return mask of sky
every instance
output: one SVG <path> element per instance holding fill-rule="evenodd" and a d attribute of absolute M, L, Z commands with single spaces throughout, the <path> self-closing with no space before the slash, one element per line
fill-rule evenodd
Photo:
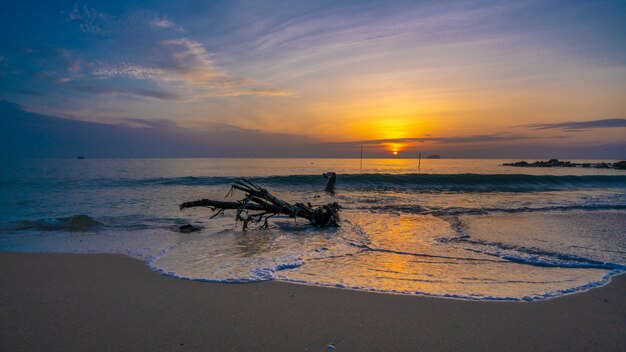
<path fill-rule="evenodd" d="M 3 139 L 1 156 L 69 157 L 89 151 L 102 157 L 217 156 L 358 157 L 362 145 L 370 157 L 415 157 L 418 153 L 439 154 L 445 157 L 573 157 L 626 159 L 626 2 L 622 1 L 142 1 L 0 1 L 0 123 Z M 103 146 L 113 139 L 116 145 Z M 19 132 L 20 138 L 8 138 Z"/>

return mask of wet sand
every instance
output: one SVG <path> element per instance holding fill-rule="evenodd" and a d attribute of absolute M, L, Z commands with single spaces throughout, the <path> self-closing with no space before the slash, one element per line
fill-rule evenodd
<path fill-rule="evenodd" d="M 335 351 L 564 351 L 626 351 L 626 275 L 616 277 L 606 286 L 585 292 L 540 302 L 474 302 L 448 299 L 382 294 L 272 282 L 248 284 L 220 284 L 188 281 L 163 276 L 151 271 L 143 262 L 119 255 L 81 254 L 26 254 L 0 253 L 0 351 L 326 351 L 332 343 Z"/>

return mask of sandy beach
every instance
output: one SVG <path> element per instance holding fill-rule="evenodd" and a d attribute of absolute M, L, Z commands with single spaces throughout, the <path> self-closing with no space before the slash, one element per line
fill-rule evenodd
<path fill-rule="evenodd" d="M 476 302 L 448 299 L 382 294 L 272 282 L 248 284 L 220 284 L 182 280 L 155 274 L 143 262 L 120 255 L 78 254 L 26 254 L 0 253 L 0 351 L 324 351 L 332 345 L 335 351 L 421 351 L 444 350 L 482 351 L 625 351 L 626 344 L 626 276 L 615 277 L 606 287 L 546 301 L 517 303 L 509 302 Z"/>

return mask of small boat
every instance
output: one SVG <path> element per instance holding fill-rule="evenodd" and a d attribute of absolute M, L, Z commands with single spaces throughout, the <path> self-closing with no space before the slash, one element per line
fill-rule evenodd
<path fill-rule="evenodd" d="M 84 159 L 84 156 L 77 156 L 77 159 L 82 159 L 80 160 Z"/>

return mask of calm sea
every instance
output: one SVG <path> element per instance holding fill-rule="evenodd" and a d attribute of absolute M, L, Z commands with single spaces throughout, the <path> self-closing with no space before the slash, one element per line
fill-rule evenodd
<path fill-rule="evenodd" d="M 122 253 L 144 260 L 154 271 L 186 279 L 222 282 L 243 282 L 272 280 L 385 292 L 490 300 L 537 300 L 587 289 L 607 283 L 611 276 L 626 271 L 626 171 L 576 168 L 514 168 L 500 165 L 511 160 L 421 160 L 391 159 L 347 159 L 159 159 L 129 160 L 86 159 L 82 160 L 2 160 L 0 171 L 0 251 L 87 253 Z M 307 225 L 306 221 L 283 218 L 270 219 L 270 228 L 242 230 L 235 222 L 233 212 L 209 220 L 212 211 L 201 207 L 179 212 L 179 203 L 200 198 L 224 199 L 232 182 L 245 175 L 283 200 L 319 204 L 336 201 L 344 207 L 340 229 L 318 229 Z M 333 196 L 323 193 L 325 182 L 322 172 L 337 171 L 337 193 Z M 200 232 L 185 234 L 177 231 L 179 225 L 190 223 L 203 228 Z M 236 193 L 227 199 L 237 200 L 242 195 Z"/>

